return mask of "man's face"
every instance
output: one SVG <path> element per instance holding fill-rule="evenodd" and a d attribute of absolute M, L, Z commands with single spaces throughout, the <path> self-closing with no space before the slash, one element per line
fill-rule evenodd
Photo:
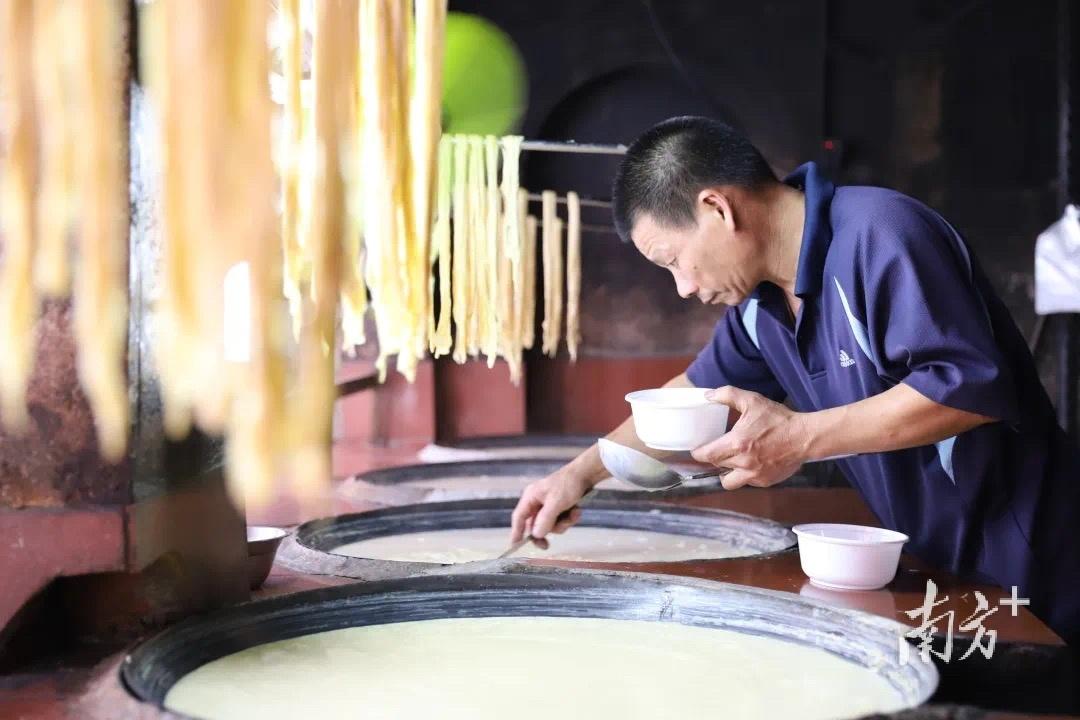
<path fill-rule="evenodd" d="M 757 285 L 761 260 L 756 244 L 746 233 L 738 231 L 723 210 L 700 202 L 696 223 L 680 228 L 665 227 L 655 222 L 651 215 L 643 214 L 638 217 L 631 232 L 632 240 L 639 251 L 653 263 L 669 270 L 673 274 L 678 294 L 684 298 L 697 297 L 702 303 L 736 305 L 747 298 Z"/>

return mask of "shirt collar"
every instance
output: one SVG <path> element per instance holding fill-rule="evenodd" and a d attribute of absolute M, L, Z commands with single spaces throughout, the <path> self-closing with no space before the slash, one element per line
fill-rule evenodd
<path fill-rule="evenodd" d="M 807 162 L 785 178 L 782 182 L 805 192 L 805 220 L 795 285 L 795 294 L 799 297 L 820 292 L 822 286 L 824 265 L 832 237 L 829 215 L 835 186 L 823 173 L 815 162 Z"/>

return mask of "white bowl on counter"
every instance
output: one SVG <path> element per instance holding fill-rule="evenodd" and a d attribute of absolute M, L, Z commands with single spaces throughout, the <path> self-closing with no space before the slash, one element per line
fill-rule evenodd
<path fill-rule="evenodd" d="M 906 534 L 886 529 L 858 525 L 817 523 L 797 525 L 792 528 L 798 539 L 801 567 L 814 585 L 834 590 L 873 590 L 882 588 L 894 579 L 897 571 L 902 548 L 909 538 Z"/>
<path fill-rule="evenodd" d="M 642 442 L 650 448 L 672 451 L 690 451 L 722 436 L 727 430 L 728 406 L 712 402 L 705 398 L 706 388 L 658 388 L 631 392 L 624 397 L 631 406 L 635 430 Z"/>

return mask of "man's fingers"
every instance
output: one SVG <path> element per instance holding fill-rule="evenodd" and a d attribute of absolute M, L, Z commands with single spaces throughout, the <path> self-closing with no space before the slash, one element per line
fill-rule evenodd
<path fill-rule="evenodd" d="M 558 521 L 551 531 L 556 534 L 561 534 L 574 525 L 579 521 L 582 513 L 581 508 L 576 507 L 569 513 L 568 517 Z"/>
<path fill-rule="evenodd" d="M 553 528 L 558 520 L 558 516 L 565 508 L 560 506 L 554 502 L 549 501 L 537 512 L 532 529 L 532 535 L 536 538 L 542 538 L 552 531 Z"/>
<path fill-rule="evenodd" d="M 526 521 L 530 522 L 537 512 L 542 506 L 542 502 L 531 490 L 527 489 L 519 500 L 512 514 L 511 538 L 511 542 L 516 542 L 522 539 L 528 531 L 526 525 Z"/>
<path fill-rule="evenodd" d="M 715 466 L 726 465 L 726 461 L 740 454 L 744 450 L 744 445 L 740 437 L 736 434 L 730 432 L 692 451 L 691 456 L 699 462 L 708 463 Z"/>
<path fill-rule="evenodd" d="M 749 484 L 752 474 L 748 471 L 740 469 L 735 469 L 720 478 L 721 483 L 725 490 L 735 490 Z"/>
<path fill-rule="evenodd" d="M 764 478 L 760 477 L 755 477 L 750 479 L 747 483 L 748 486 L 762 488 L 767 488 L 773 485 L 778 483 L 779 481 L 771 482 Z"/>
<path fill-rule="evenodd" d="M 548 532 L 550 532 L 554 524 L 559 511 L 553 504 L 548 504 L 541 508 L 537 513 L 534 521 L 532 525 L 531 534 L 534 538 L 544 538 Z"/>
<path fill-rule="evenodd" d="M 706 399 L 712 402 L 724 404 L 741 414 L 745 413 L 750 404 L 758 395 L 758 394 L 731 386 L 724 386 L 705 392 Z"/>
<path fill-rule="evenodd" d="M 549 544 L 546 539 L 533 537 L 531 541 L 532 544 L 543 550 L 548 550 Z M 532 536 L 532 532 L 534 517 L 530 517 L 525 521 L 524 535 Z"/>

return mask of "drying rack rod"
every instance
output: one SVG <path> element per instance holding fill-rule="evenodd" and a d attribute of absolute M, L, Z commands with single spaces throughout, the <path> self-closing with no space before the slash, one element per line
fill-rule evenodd
<path fill-rule="evenodd" d="M 624 155 L 628 149 L 625 145 L 617 144 L 607 144 L 530 140 L 524 140 L 520 148 L 525 151 L 617 155 Z M 612 205 L 611 201 L 582 198 L 579 203 L 583 207 L 610 209 Z M 583 232 L 601 234 L 614 234 L 614 229 L 609 226 L 583 224 L 581 228 Z M 542 202 L 542 195 L 537 193 L 529 193 L 528 200 L 532 202 Z M 557 204 L 565 204 L 566 200 L 564 195 L 558 195 Z"/>
<path fill-rule="evenodd" d="M 608 209 L 612 208 L 612 202 L 604 200 L 596 200 L 585 198 L 579 199 L 580 207 L 590 207 Z M 528 193 L 528 200 L 531 202 L 542 202 L 542 195 L 537 193 Z M 565 195 L 558 195 L 556 199 L 557 204 L 564 205 L 566 201 Z"/>
<path fill-rule="evenodd" d="M 626 145 L 616 144 L 578 143 L 571 141 L 562 142 L 558 141 L 524 140 L 521 146 L 522 151 L 576 153 L 589 154 L 625 155 L 627 149 Z"/>

